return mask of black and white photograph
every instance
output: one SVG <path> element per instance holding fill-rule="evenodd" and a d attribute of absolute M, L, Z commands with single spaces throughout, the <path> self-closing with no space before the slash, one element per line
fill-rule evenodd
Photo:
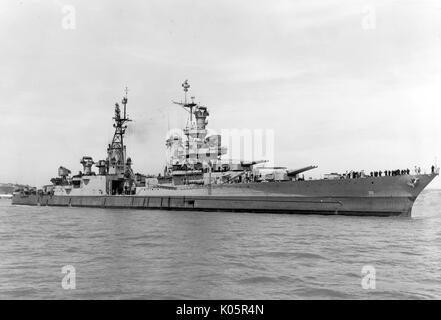
<path fill-rule="evenodd" d="M 273 316 L 265 301 L 344 300 L 437 300 L 441 298 L 441 180 L 438 175 L 441 156 L 441 2 L 433 0 L 127 0 L 1 0 L 0 5 L 0 120 L 0 300 L 172 300 L 162 308 L 177 319 L 209 318 L 237 316 L 253 318 Z"/>

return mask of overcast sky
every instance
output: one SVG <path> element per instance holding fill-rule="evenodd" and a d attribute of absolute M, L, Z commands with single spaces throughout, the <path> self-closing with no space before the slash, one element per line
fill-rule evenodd
<path fill-rule="evenodd" d="M 205 1 L 169 0 L 147 1 L 23 1 L 1 0 L 0 5 L 0 91 L 1 95 L 0 182 L 16 182 L 37 185 L 48 184 L 61 164 L 76 172 L 82 169 L 79 160 L 85 154 L 97 159 L 105 159 L 107 146 L 112 136 L 113 103 L 121 101 L 124 86 L 129 85 L 129 113 L 134 120 L 128 133 L 127 148 L 136 172 L 159 173 L 165 164 L 165 138 L 168 128 L 185 125 L 185 112 L 170 101 L 182 99 L 181 82 L 189 78 L 192 96 L 210 109 L 209 127 L 219 131 L 227 128 L 273 129 L 275 133 L 275 164 L 295 168 L 312 164 L 319 165 L 313 175 L 363 169 L 367 171 L 413 167 L 417 164 L 427 170 L 436 160 L 441 163 L 441 4 L 437 1 L 332 1 L 328 0 L 284 1 Z M 441 187 L 438 177 L 430 187 Z"/>

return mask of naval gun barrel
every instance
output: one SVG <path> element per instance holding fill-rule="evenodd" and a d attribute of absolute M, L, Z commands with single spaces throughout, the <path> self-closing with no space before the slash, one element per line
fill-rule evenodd
<path fill-rule="evenodd" d="M 245 167 L 252 166 L 254 165 L 268 162 L 268 160 L 259 160 L 255 161 L 241 161 L 241 165 Z"/>
<path fill-rule="evenodd" d="M 310 166 L 309 166 L 297 169 L 287 171 L 287 175 L 291 177 L 294 176 L 295 176 L 303 172 L 305 172 L 319 167 L 317 166 L 312 165 Z"/>

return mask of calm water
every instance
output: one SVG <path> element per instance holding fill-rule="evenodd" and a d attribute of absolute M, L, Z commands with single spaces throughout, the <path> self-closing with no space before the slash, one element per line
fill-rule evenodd
<path fill-rule="evenodd" d="M 441 190 L 429 190 L 422 194 L 415 204 L 412 218 L 368 218 L 234 213 L 213 213 L 150 211 L 11 206 L 9 200 L 0 200 L 0 299 L 36 299 L 40 298 L 81 299 L 235 299 L 326 299 L 331 298 L 426 299 L 441 298 Z M 376 290 L 366 290 L 361 287 L 361 268 L 366 265 L 373 265 L 376 271 Z M 60 270 L 66 264 L 76 268 L 76 290 L 63 290 L 61 284 L 63 275 Z"/>

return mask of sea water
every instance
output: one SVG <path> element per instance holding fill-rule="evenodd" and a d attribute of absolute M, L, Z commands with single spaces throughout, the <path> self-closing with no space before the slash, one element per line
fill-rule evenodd
<path fill-rule="evenodd" d="M 306 215 L 139 210 L 15 206 L 7 199 L 0 200 L 0 299 L 7 299 L 353 299 L 441 299 L 441 190 L 425 190 L 415 202 L 411 218 L 389 217 L 357 217 Z"/>

